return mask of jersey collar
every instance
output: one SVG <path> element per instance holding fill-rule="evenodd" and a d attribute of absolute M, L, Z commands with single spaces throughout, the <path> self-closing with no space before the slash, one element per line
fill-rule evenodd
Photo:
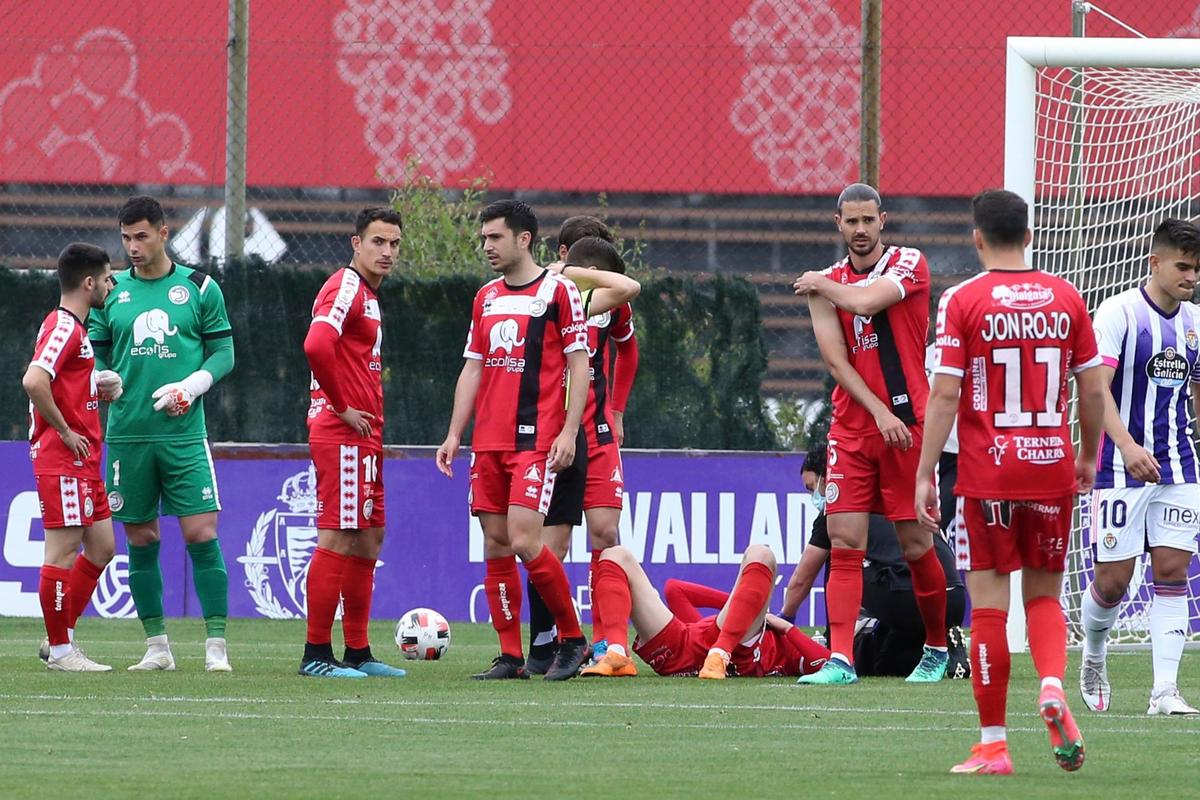
<path fill-rule="evenodd" d="M 524 290 L 536 285 L 539 281 L 543 280 L 549 271 L 543 267 L 541 273 L 534 279 L 522 285 L 515 285 L 509 284 L 504 280 L 505 285 L 509 290 L 518 291 Z"/>
<path fill-rule="evenodd" d="M 351 264 L 345 268 L 355 273 L 360 279 L 362 284 L 373 296 L 377 296 L 376 290 L 372 287 L 365 277 Z"/>
<path fill-rule="evenodd" d="M 1168 313 L 1163 310 L 1150 298 L 1143 285 L 1138 288 L 1148 306 L 1160 316 L 1165 319 L 1173 319 L 1178 313 L 1183 304 L 1180 303 L 1173 312 Z"/>
<path fill-rule="evenodd" d="M 59 304 L 58 310 L 63 311 L 67 313 L 74 318 L 82 327 L 84 324 L 83 320 L 80 320 L 78 316 L 74 314 L 71 310 Z"/>
<path fill-rule="evenodd" d="M 144 281 L 151 280 L 156 281 L 174 275 L 177 267 L 176 263 L 172 261 L 169 271 L 161 278 L 152 279 L 142 278 L 139 277 L 136 271 L 136 267 L 131 262 L 129 271 L 132 278 L 138 280 Z"/>

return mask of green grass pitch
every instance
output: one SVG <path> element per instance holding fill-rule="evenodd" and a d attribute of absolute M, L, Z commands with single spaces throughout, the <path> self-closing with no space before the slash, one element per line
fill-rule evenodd
<path fill-rule="evenodd" d="M 1115 653 L 1109 662 L 1116 703 L 1104 716 L 1083 712 L 1075 689 L 1078 654 L 1073 652 L 1067 678 L 1068 694 L 1087 742 L 1087 762 L 1079 773 L 1065 774 L 1052 762 L 1044 728 L 1035 714 L 1036 682 L 1028 655 L 1016 656 L 1009 706 L 1010 744 L 1017 773 L 1012 777 L 950 776 L 947 771 L 978 737 L 968 681 L 911 687 L 898 679 L 869 679 L 854 687 L 799 687 L 790 679 L 708 681 L 656 678 L 644 664 L 636 679 L 479 683 L 466 676 L 487 665 L 497 648 L 490 627 L 454 624 L 452 648 L 442 662 L 405 663 L 410 675 L 402 680 L 337 681 L 297 677 L 304 623 L 233 620 L 230 626 L 231 675 L 203 673 L 202 628 L 196 620 L 170 620 L 177 672 L 139 675 L 124 670 L 143 653 L 138 623 L 85 619 L 79 628 L 79 641 L 92 658 L 115 665 L 111 674 L 79 675 L 47 672 L 34 653 L 43 634 L 40 620 L 5 619 L 0 625 L 0 797 L 51 796 L 60 792 L 91 797 L 591 797 L 867 797 L 927 790 L 948 797 L 1119 797 L 1185 795 L 1196 791 L 1200 751 L 1200 719 L 1144 716 L 1151 666 L 1148 652 Z M 1200 701 L 1200 653 L 1184 656 L 1181 684 L 1192 702 Z M 399 664 L 388 623 L 371 627 L 377 655 Z"/>

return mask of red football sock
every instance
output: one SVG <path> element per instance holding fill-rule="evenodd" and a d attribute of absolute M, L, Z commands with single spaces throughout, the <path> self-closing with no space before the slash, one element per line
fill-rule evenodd
<path fill-rule="evenodd" d="M 972 610 L 971 649 L 972 685 L 982 727 L 1005 726 L 1007 695 L 1011 664 L 1006 631 L 1007 611 L 985 608 Z"/>
<path fill-rule="evenodd" d="M 619 645 L 629 653 L 628 628 L 632 606 L 631 593 L 627 577 L 624 571 L 614 560 L 601 560 L 596 568 L 594 581 L 595 605 L 603 607 L 603 616 L 605 621 L 604 636 L 610 646 Z"/>
<path fill-rule="evenodd" d="M 63 568 L 45 564 L 40 568 L 39 597 L 50 645 L 64 645 L 70 643 L 67 631 L 71 614 L 70 571 Z"/>
<path fill-rule="evenodd" d="M 919 559 L 907 562 L 910 568 L 916 601 L 926 630 L 926 645 L 933 647 L 947 647 L 946 613 L 947 593 L 946 577 L 934 547 L 930 547 Z"/>
<path fill-rule="evenodd" d="M 1030 653 L 1036 670 L 1040 678 L 1054 677 L 1061 682 L 1064 677 L 1067 659 L 1066 647 L 1067 636 L 1065 615 L 1057 598 L 1046 596 L 1033 599 L 1025 606 Z"/>
<path fill-rule="evenodd" d="M 346 648 L 361 649 L 369 646 L 368 628 L 374 584 L 376 560 L 353 556 L 348 556 L 340 587 L 343 605 L 343 632 Z"/>
<path fill-rule="evenodd" d="M 785 635 L 785 642 L 795 652 L 801 675 L 816 671 L 831 655 L 831 651 L 826 647 L 818 643 L 806 635 L 800 628 L 792 626 Z"/>
<path fill-rule="evenodd" d="M 340 591 L 347 560 L 346 556 L 324 548 L 317 547 L 309 564 L 306 584 L 307 620 L 306 642 L 316 645 L 327 645 L 331 643 L 331 631 L 340 597 Z"/>
<path fill-rule="evenodd" d="M 751 562 L 744 566 L 733 590 L 727 606 L 725 619 L 713 647 L 732 653 L 738 644 L 745 639 L 751 625 L 766 606 L 772 588 L 773 572 L 770 567 L 760 562 Z"/>
<path fill-rule="evenodd" d="M 520 615 L 522 599 L 522 582 L 516 566 L 515 555 L 486 560 L 485 591 L 493 627 L 498 635 L 502 654 L 523 659 L 523 649 L 520 622 Z"/>
<path fill-rule="evenodd" d="M 80 554 L 76 558 L 71 571 L 70 582 L 70 589 L 72 597 L 70 618 L 68 622 L 68 628 L 75 629 L 77 620 L 90 602 L 103 569 L 88 560 L 84 555 Z"/>
<path fill-rule="evenodd" d="M 845 657 L 853 665 L 853 642 L 855 625 L 862 602 L 862 562 L 865 555 L 865 550 L 833 547 L 830 553 L 830 567 L 826 592 L 827 615 L 830 629 L 830 650 Z"/>
<path fill-rule="evenodd" d="M 595 600 L 594 583 L 596 570 L 598 566 L 603 549 L 592 549 L 588 576 L 589 596 L 591 600 L 591 610 L 593 633 L 592 639 L 593 643 L 598 642 L 604 639 L 603 633 L 604 625 L 601 611 Z"/>
<path fill-rule="evenodd" d="M 550 549 L 543 545 L 542 549 L 536 557 L 525 564 L 530 579 L 537 589 L 546 606 L 554 617 L 560 640 L 582 637 L 582 633 L 572 601 L 569 584 L 562 563 Z"/>
<path fill-rule="evenodd" d="M 729 593 L 700 584 L 676 579 L 667 579 L 663 591 L 665 602 L 674 615 L 684 623 L 699 621 L 704 615 L 700 612 L 701 608 L 721 610 L 729 599 Z"/>

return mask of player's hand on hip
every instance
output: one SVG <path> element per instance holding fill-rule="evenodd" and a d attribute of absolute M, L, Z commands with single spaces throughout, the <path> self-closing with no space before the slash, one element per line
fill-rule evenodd
<path fill-rule="evenodd" d="M 453 462 L 457 454 L 459 447 L 459 442 L 457 438 L 452 437 L 448 437 L 438 448 L 436 454 L 436 465 L 438 470 L 447 477 L 453 478 Z"/>
<path fill-rule="evenodd" d="M 902 421 L 889 411 L 885 410 L 876 415 L 875 420 L 878 428 L 884 439 L 886 445 L 906 451 L 912 444 L 912 436 L 910 430 Z"/>
<path fill-rule="evenodd" d="M 565 431 L 557 436 L 553 442 L 548 453 L 547 465 L 550 470 L 557 473 L 569 466 L 574 460 L 576 435 Z"/>
<path fill-rule="evenodd" d="M 1083 494 L 1090 493 L 1094 487 L 1096 472 L 1096 465 L 1094 461 L 1086 459 L 1080 454 L 1076 459 L 1075 467 L 1076 483 L 1075 491 L 1079 494 Z"/>
<path fill-rule="evenodd" d="M 345 410 L 337 414 L 340 420 L 345 424 L 363 437 L 368 439 L 371 435 L 372 430 L 371 421 L 376 418 L 371 413 L 363 411 L 348 406 Z"/>
<path fill-rule="evenodd" d="M 1160 464 L 1152 454 L 1143 447 L 1135 443 L 1131 443 L 1127 447 L 1120 449 L 1126 472 L 1137 480 L 1148 483 L 1157 483 L 1160 479 Z"/>
<path fill-rule="evenodd" d="M 153 392 L 152 397 L 155 401 L 153 407 L 154 411 L 164 411 L 170 416 L 180 416 L 185 414 L 190 410 L 194 397 L 191 391 L 180 382 L 167 384 L 160 387 Z"/>
<path fill-rule="evenodd" d="M 87 459 L 90 454 L 90 443 L 86 437 L 68 428 L 65 432 L 59 432 L 60 437 L 70 452 L 80 459 Z"/>
<path fill-rule="evenodd" d="M 119 399 L 123 392 L 123 381 L 117 372 L 110 370 L 97 370 L 95 374 L 96 384 L 100 399 L 111 404 Z"/>
<path fill-rule="evenodd" d="M 915 493 L 914 506 L 918 523 L 925 529 L 936 534 L 940 528 L 940 504 L 936 487 L 932 480 L 923 480 L 918 476 Z"/>
<path fill-rule="evenodd" d="M 613 411 L 613 431 L 615 440 L 619 447 L 623 447 L 625 436 L 623 418 L 625 412 Z"/>

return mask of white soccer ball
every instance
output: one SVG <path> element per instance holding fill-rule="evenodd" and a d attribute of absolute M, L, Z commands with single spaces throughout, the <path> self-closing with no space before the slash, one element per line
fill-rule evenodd
<path fill-rule="evenodd" d="M 451 638 L 449 624 L 439 612 L 426 608 L 415 608 L 403 614 L 397 624 L 395 635 L 396 644 L 405 658 L 411 660 L 439 660 L 449 648 Z"/>

